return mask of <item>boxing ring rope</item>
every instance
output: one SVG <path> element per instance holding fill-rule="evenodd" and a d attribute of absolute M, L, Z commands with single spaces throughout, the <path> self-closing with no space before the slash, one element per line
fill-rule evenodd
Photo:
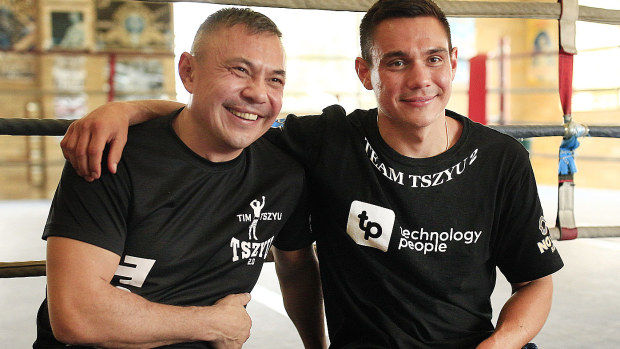
<path fill-rule="evenodd" d="M 560 54 L 570 54 L 570 81 L 572 81 L 572 55 L 576 53 L 574 42 L 575 36 L 575 24 L 576 20 L 615 25 L 620 25 L 620 10 L 613 10 L 579 6 L 577 0 L 561 0 L 557 3 L 490 2 L 482 1 L 458 1 L 434 0 L 449 17 L 486 18 L 514 18 L 557 19 L 560 27 Z M 519 139 L 524 138 L 558 136 L 568 139 L 586 136 L 620 138 L 620 126 L 590 126 L 575 123 L 570 116 L 570 98 L 572 91 L 572 85 L 569 92 L 565 87 L 560 89 L 565 114 L 563 125 L 490 125 L 489 127 Z M 238 1 L 194 0 L 149 0 L 157 2 L 189 2 L 249 6 L 362 12 L 367 10 L 376 0 L 242 0 Z M 47 119 L 0 118 L 0 135 L 26 136 L 30 135 L 47 136 L 62 136 L 73 120 Z M 26 262 L 0 262 L 0 278 L 45 276 L 45 261 L 28 261 Z M 612 227 L 579 227 L 579 237 L 585 238 L 620 237 L 620 226 Z M 552 239 L 557 240 L 564 239 L 560 227 L 549 228 Z M 560 71 L 560 80 L 567 76 Z M 578 237 L 576 233 L 567 239 Z M 568 103 L 568 113 L 565 104 Z M 560 70 L 567 68 L 560 66 Z M 572 200 L 572 191 L 569 199 Z"/>
<path fill-rule="evenodd" d="M 559 19 L 562 11 L 562 6 L 558 3 L 529 3 L 512 1 L 508 2 L 473 1 L 462 1 L 434 0 L 449 17 L 486 18 L 520 18 L 543 19 Z M 231 0 L 224 1 L 220 0 L 149 0 L 155 2 L 183 2 L 206 3 L 228 5 L 286 8 L 297 9 L 310 9 L 357 12 L 365 12 L 376 0 L 348 0 L 344 1 L 336 0 Z M 579 15 L 577 20 L 616 25 L 620 24 L 620 10 L 612 10 L 583 6 L 579 6 Z"/>
<path fill-rule="evenodd" d="M 46 261 L 43 260 L 39 261 L 15 262 L 0 262 L 0 278 L 32 277 L 42 276 L 46 275 L 45 267 L 46 265 Z"/>
<path fill-rule="evenodd" d="M 25 136 L 33 135 L 46 136 L 60 136 L 64 135 L 68 127 L 75 120 L 61 119 L 40 119 L 18 118 L 0 118 L 0 135 Z"/>
<path fill-rule="evenodd" d="M 543 137 L 560 136 L 565 138 L 569 138 L 573 136 L 580 137 L 588 136 L 595 137 L 620 138 L 620 126 L 591 126 L 572 122 L 565 125 L 486 125 L 489 127 L 518 139 L 537 137 Z"/>
<path fill-rule="evenodd" d="M 596 126 L 581 124 L 573 121 L 568 124 L 562 125 L 486 125 L 489 127 L 518 139 L 538 137 L 549 137 L 554 136 L 569 137 L 573 136 L 582 137 L 588 136 L 593 137 L 620 138 L 620 126 Z M 75 121 L 71 119 L 41 119 L 19 118 L 0 118 L 0 135 L 23 136 L 35 135 L 44 136 L 63 136 L 71 123 Z"/>

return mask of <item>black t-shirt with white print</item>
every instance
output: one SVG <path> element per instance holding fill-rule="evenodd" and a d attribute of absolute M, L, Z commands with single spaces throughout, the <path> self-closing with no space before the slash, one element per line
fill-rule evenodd
<path fill-rule="evenodd" d="M 550 274 L 564 266 L 550 239 L 539 200 L 535 180 L 526 149 L 514 139 L 450 111 L 446 114 L 463 124 L 462 136 L 449 151 L 434 157 L 415 159 L 403 156 L 389 147 L 380 136 L 377 126 L 377 110 L 358 110 L 348 115 L 338 105 L 324 109 L 323 115 L 302 117 L 289 116 L 280 133 L 269 134 L 271 140 L 288 151 L 305 166 L 309 185 L 313 232 L 316 236 L 331 345 L 335 348 L 473 348 L 493 331 L 490 297 L 496 281 L 496 266 L 512 282 L 530 281 Z"/>
<path fill-rule="evenodd" d="M 52 204 L 43 237 L 62 236 L 86 242 L 111 251 L 121 256 L 120 264 L 110 284 L 130 291 L 154 302 L 181 306 L 209 305 L 229 294 L 250 292 L 255 284 L 271 244 L 283 250 L 296 250 L 314 242 L 309 232 L 308 213 L 303 168 L 293 159 L 264 138 L 257 140 L 233 160 L 222 163 L 210 162 L 191 151 L 175 134 L 171 125 L 175 114 L 156 119 L 132 127 L 116 175 L 104 172 L 100 179 L 89 184 L 78 176 L 70 164 L 66 164 Z M 65 347 L 52 338 L 45 301 L 39 311 L 37 348 Z M 209 348 L 208 343 L 188 343 L 169 346 L 173 348 Z"/>

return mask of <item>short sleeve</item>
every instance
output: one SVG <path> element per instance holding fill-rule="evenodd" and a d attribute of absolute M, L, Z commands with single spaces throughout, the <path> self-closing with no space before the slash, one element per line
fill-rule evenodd
<path fill-rule="evenodd" d="M 123 250 L 127 231 L 126 226 L 126 218 L 128 214 L 130 199 L 127 171 L 120 161 L 116 176 L 105 171 L 99 179 L 92 182 L 87 182 L 77 174 L 69 162 L 65 164 L 60 181 L 55 193 L 43 234 L 43 239 L 53 236 L 65 237 L 89 243 L 121 255 Z"/>
<path fill-rule="evenodd" d="M 556 248 L 552 242 L 539 198 L 534 174 L 527 153 L 525 149 L 516 149 L 514 161 L 504 174 L 508 178 L 505 184 L 500 217 L 498 245 L 494 252 L 498 267 L 510 282 L 522 282 L 534 280 L 551 274 L 563 267 L 563 263 Z"/>

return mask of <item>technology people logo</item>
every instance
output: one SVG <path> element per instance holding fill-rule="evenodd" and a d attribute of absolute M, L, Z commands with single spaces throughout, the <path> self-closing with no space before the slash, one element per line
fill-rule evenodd
<path fill-rule="evenodd" d="M 395 213 L 389 209 L 356 200 L 352 202 L 350 209 L 347 225 L 347 233 L 358 245 L 373 247 L 387 253 L 395 219 Z"/>

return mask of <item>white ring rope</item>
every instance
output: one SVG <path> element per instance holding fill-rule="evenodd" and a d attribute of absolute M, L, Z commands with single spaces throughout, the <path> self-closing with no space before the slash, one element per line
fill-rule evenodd
<path fill-rule="evenodd" d="M 559 19 L 561 14 L 561 5 L 557 3 L 505 2 L 475 1 L 461 1 L 435 0 L 448 17 L 489 18 L 521 18 L 544 19 Z M 376 0 L 237 0 L 155 0 L 149 0 L 157 2 L 188 2 L 246 6 L 270 7 L 300 9 L 313 9 L 342 11 L 365 12 Z M 579 15 L 577 20 L 616 25 L 620 25 L 620 10 L 615 10 L 583 6 L 579 6 Z"/>

